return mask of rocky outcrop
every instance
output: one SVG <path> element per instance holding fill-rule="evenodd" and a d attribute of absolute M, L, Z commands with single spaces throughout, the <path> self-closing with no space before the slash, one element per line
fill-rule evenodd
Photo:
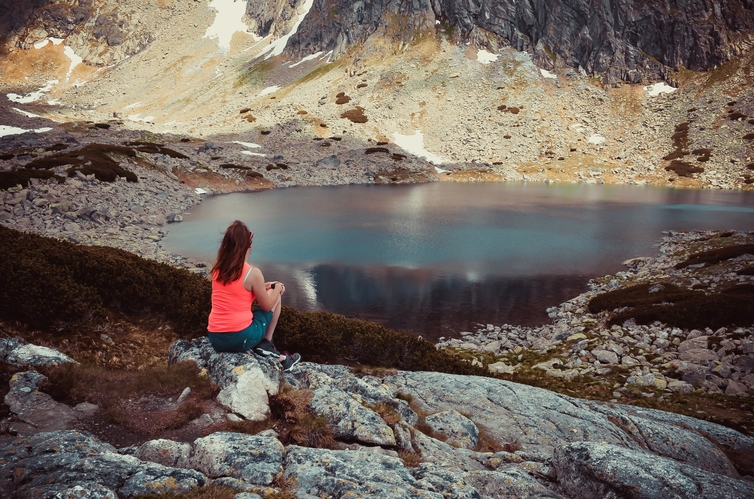
<path fill-rule="evenodd" d="M 27 2 L 19 2 L 11 0 L 1 0 L 0 5 L 0 36 L 6 36 L 10 45 L 20 49 L 30 49 L 36 44 L 50 37 L 64 39 L 77 55 L 89 64 L 100 66 L 120 61 L 143 50 L 154 38 L 144 22 L 147 18 L 133 9 L 125 9 L 102 2 L 85 1 L 65 2 L 42 0 Z"/>
<path fill-rule="evenodd" d="M 223 485 L 248 494 L 292 493 L 299 497 L 352 495 L 357 496 L 451 498 L 545 497 L 550 498 L 624 496 L 630 489 L 633 498 L 698 493 L 703 497 L 754 497 L 754 484 L 740 476 L 754 473 L 754 440 L 731 429 L 691 418 L 661 411 L 582 400 L 541 389 L 497 379 L 426 372 L 389 372 L 379 376 L 353 374 L 348 367 L 303 363 L 283 377 L 276 362 L 245 354 L 215 354 L 205 338 L 191 342 L 180 340 L 171 347 L 170 362 L 194 361 L 225 390 L 243 383 L 258 385 L 237 400 L 259 407 L 285 383 L 287 388 L 312 391 L 309 409 L 326 420 L 336 438 L 335 448 L 322 449 L 283 444 L 273 429 L 253 435 L 222 431 L 188 442 L 158 439 L 118 450 L 87 433 L 69 429 L 42 433 L 0 441 L 0 492 L 21 498 L 71 496 L 87 489 L 92 497 L 125 498 L 148 493 L 188 491 L 209 484 Z M 8 400 L 16 412 L 17 385 L 34 393 L 42 377 L 32 371 L 15 375 Z M 510 450 L 484 451 L 474 444 L 483 440 Z M 242 374 L 258 369 L 262 375 L 247 379 Z M 241 405 L 227 410 L 239 414 Z"/>
<path fill-rule="evenodd" d="M 548 68 L 560 66 L 586 69 L 588 73 L 603 76 L 608 84 L 620 80 L 638 82 L 643 78 L 672 78 L 668 70 L 684 67 L 696 70 L 709 69 L 754 46 L 751 31 L 754 27 L 754 11 L 751 2 L 741 0 L 713 3 L 700 1 L 659 3 L 624 0 L 613 2 L 561 0 L 467 2 L 457 0 L 405 3 L 385 1 L 350 5 L 315 0 L 311 10 L 289 42 L 287 51 L 300 57 L 319 51 L 335 50 L 336 54 L 364 41 L 373 34 L 380 34 L 407 43 L 423 33 L 436 30 L 451 33 L 456 40 L 472 40 L 479 46 L 491 48 L 507 45 L 533 53 L 538 63 Z M 266 28 L 261 34 L 267 34 L 277 20 L 250 4 L 248 13 Z"/>

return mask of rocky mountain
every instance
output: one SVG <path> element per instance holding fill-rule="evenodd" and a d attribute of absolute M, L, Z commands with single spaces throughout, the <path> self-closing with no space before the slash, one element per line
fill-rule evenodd
<path fill-rule="evenodd" d="M 710 2 L 698 1 L 645 2 L 629 0 L 611 2 L 570 0 L 500 1 L 469 2 L 453 0 L 417 2 L 378 2 L 367 4 L 336 3 L 319 0 L 313 2 L 310 11 L 291 40 L 286 53 L 301 57 L 316 51 L 332 51 L 337 56 L 360 44 L 376 33 L 408 45 L 421 36 L 433 36 L 437 29 L 452 31 L 452 39 L 460 43 L 472 42 L 477 47 L 496 51 L 505 46 L 532 53 L 536 64 L 547 69 L 558 67 L 582 68 L 590 74 L 602 76 L 607 83 L 672 77 L 669 70 L 683 67 L 697 71 L 709 69 L 749 50 L 754 42 L 750 32 L 754 27 L 754 15 L 751 1 Z M 256 21 L 262 36 L 270 33 L 279 16 L 277 6 L 255 4 L 248 8 L 248 15 Z"/>

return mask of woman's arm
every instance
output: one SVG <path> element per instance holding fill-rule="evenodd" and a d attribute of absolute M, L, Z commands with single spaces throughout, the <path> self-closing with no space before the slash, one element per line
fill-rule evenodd
<path fill-rule="evenodd" d="M 284 292 L 285 288 L 283 284 L 279 283 L 273 288 L 268 288 L 264 280 L 262 272 L 256 267 L 252 267 L 251 271 L 246 278 L 244 282 L 244 288 L 253 292 L 262 310 L 267 311 L 271 310 L 276 304 L 278 299 Z"/>

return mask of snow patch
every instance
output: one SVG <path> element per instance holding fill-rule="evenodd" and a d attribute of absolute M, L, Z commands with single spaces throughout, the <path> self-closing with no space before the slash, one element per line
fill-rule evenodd
<path fill-rule="evenodd" d="M 280 55 L 285 48 L 290 37 L 296 33 L 300 25 L 310 10 L 313 4 L 313 0 L 305 0 L 304 5 L 300 7 L 300 13 L 295 25 L 293 27 L 290 32 L 283 36 L 266 47 L 260 52 L 259 56 L 266 54 L 265 61 L 271 57 Z"/>
<path fill-rule="evenodd" d="M 319 57 L 323 52 L 321 51 L 316 53 L 315 53 L 305 57 L 300 61 L 289 65 L 289 69 L 297 66 L 307 61 L 315 59 Z"/>
<path fill-rule="evenodd" d="M 0 137 L 8 136 L 13 135 L 18 135 L 29 132 L 42 133 L 52 130 L 50 127 L 46 127 L 35 129 L 30 130 L 24 129 L 17 127 L 4 125 L 0 125 Z"/>
<path fill-rule="evenodd" d="M 606 139 L 603 137 L 597 134 L 592 134 L 588 139 L 588 143 L 593 144 L 599 144 L 604 143 Z"/>
<path fill-rule="evenodd" d="M 278 89 L 279 91 L 281 87 L 277 86 L 270 86 L 261 91 L 258 95 L 259 97 L 276 92 Z"/>
<path fill-rule="evenodd" d="M 644 87 L 644 90 L 648 92 L 648 96 L 653 97 L 657 96 L 662 93 L 672 93 L 678 89 L 671 86 L 664 82 L 660 82 Z"/>
<path fill-rule="evenodd" d="M 489 64 L 495 61 L 499 58 L 499 55 L 491 53 L 487 51 L 482 49 L 477 52 L 477 61 L 483 64 Z"/>
<path fill-rule="evenodd" d="M 42 116 L 29 112 L 17 108 L 13 108 L 13 110 L 27 117 L 37 118 L 41 118 Z"/>
<path fill-rule="evenodd" d="M 550 79 L 557 79 L 557 75 L 545 69 L 540 68 L 540 72 L 543 77 L 543 78 Z"/>
<path fill-rule="evenodd" d="M 38 42 L 34 44 L 34 48 L 38 50 L 44 47 L 50 43 L 50 41 L 49 39 L 45 39 L 43 40 Z"/>
<path fill-rule="evenodd" d="M 256 40 L 262 39 L 255 34 L 248 31 L 248 26 L 244 23 L 242 19 L 246 12 L 247 4 L 246 0 L 239 1 L 233 0 L 212 0 L 209 5 L 217 11 L 213 24 L 207 30 L 203 38 L 218 38 L 218 46 L 225 51 L 229 51 L 231 39 L 236 32 L 240 32 L 251 35 Z"/>
<path fill-rule="evenodd" d="M 83 62 L 83 59 L 76 54 L 71 47 L 65 45 L 64 49 L 64 53 L 71 61 L 71 63 L 66 76 L 66 80 L 67 82 L 76 66 Z"/>
<path fill-rule="evenodd" d="M 448 173 L 451 171 L 443 169 L 436 166 L 434 167 L 436 172 L 436 173 L 440 174 L 444 173 Z"/>
<path fill-rule="evenodd" d="M 142 118 L 141 119 L 140 114 L 135 114 L 133 115 L 128 115 L 127 117 L 130 121 L 137 122 L 150 122 L 154 120 L 156 118 L 153 116 L 149 116 Z"/>
<path fill-rule="evenodd" d="M 265 157 L 266 155 L 267 154 L 253 152 L 249 151 L 241 151 L 241 153 L 246 155 L 253 156 Z"/>
<path fill-rule="evenodd" d="M 423 133 L 417 129 L 413 135 L 403 135 L 396 132 L 393 134 L 395 143 L 405 150 L 417 156 L 423 157 L 433 164 L 440 164 L 447 163 L 448 160 L 425 150 L 423 143 Z"/>
<path fill-rule="evenodd" d="M 62 42 L 63 44 L 64 39 L 60 38 L 50 37 L 49 40 L 55 45 L 60 45 Z"/>
<path fill-rule="evenodd" d="M 37 91 L 23 96 L 13 93 L 7 94 L 7 97 L 10 101 L 18 103 L 29 103 L 37 101 L 42 99 L 45 93 L 49 92 L 52 88 L 55 85 L 60 82 L 57 80 L 49 80 L 45 86 Z"/>
<path fill-rule="evenodd" d="M 239 141 L 233 141 L 233 143 L 239 144 L 246 147 L 251 148 L 261 148 L 262 146 L 258 144 Z"/>
<path fill-rule="evenodd" d="M 195 193 L 200 195 L 209 193 L 210 192 L 206 190 L 199 187 L 195 188 Z"/>

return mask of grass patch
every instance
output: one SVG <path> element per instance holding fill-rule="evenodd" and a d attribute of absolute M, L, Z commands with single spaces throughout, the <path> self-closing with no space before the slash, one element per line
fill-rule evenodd
<path fill-rule="evenodd" d="M 49 378 L 39 388 L 56 400 L 72 405 L 84 402 L 94 403 L 99 406 L 107 422 L 120 425 L 135 433 L 149 436 L 156 435 L 165 430 L 176 429 L 204 414 L 203 403 L 215 398 L 219 390 L 205 375 L 201 375 L 195 363 L 185 362 L 169 366 L 164 365 L 152 366 L 136 371 L 108 370 L 98 366 L 68 364 L 38 369 Z M 187 387 L 191 387 L 191 392 L 186 401 L 179 407 L 155 406 L 156 398 L 176 397 Z"/>
<path fill-rule="evenodd" d="M 345 118 L 355 123 L 364 123 L 368 122 L 368 118 L 364 114 L 364 109 L 360 106 L 356 106 L 355 108 L 347 111 L 341 114 L 340 118 Z"/>
<path fill-rule="evenodd" d="M 23 169 L 21 170 L 13 170 L 0 172 L 0 190 L 5 190 L 20 185 L 25 188 L 28 187 L 30 179 L 34 178 L 39 179 L 46 180 L 54 177 L 59 183 L 63 183 L 66 178 L 53 174 L 55 173 L 49 170 L 31 169 Z"/>
<path fill-rule="evenodd" d="M 735 326 L 749 326 L 754 324 L 754 285 L 733 286 L 716 293 L 683 289 L 666 282 L 659 284 L 648 283 L 631 286 L 598 295 L 589 301 L 588 308 L 591 313 L 629 308 L 613 314 L 607 325 L 621 324 L 632 317 L 639 324 L 648 325 L 656 321 L 672 326 L 690 329 L 717 328 Z"/>
<path fill-rule="evenodd" d="M 297 445 L 309 447 L 336 449 L 340 447 L 335 440 L 330 424 L 325 417 L 316 415 L 311 412 L 310 405 L 313 394 L 310 390 L 295 390 L 287 385 L 279 394 L 270 398 L 270 406 L 273 419 L 277 421 L 276 428 L 281 442 L 285 445 Z"/>
<path fill-rule="evenodd" d="M 197 488 L 187 492 L 179 493 L 157 493 L 133 496 L 133 499 L 234 499 L 239 492 L 231 488 L 214 485 L 208 485 L 208 486 Z"/>
<path fill-rule="evenodd" d="M 675 265 L 675 269 L 682 269 L 692 265 L 704 264 L 704 266 L 708 266 L 712 265 L 747 254 L 754 255 L 754 244 L 747 244 L 745 245 L 731 245 L 711 250 L 701 252 L 691 255 L 689 258 Z"/>
<path fill-rule="evenodd" d="M 336 104 L 340 105 L 349 103 L 350 101 L 352 99 L 343 92 L 341 92 L 336 95 Z"/>
<path fill-rule="evenodd" d="M 389 154 L 390 153 L 388 149 L 384 147 L 370 147 L 365 150 L 365 154 L 385 153 Z"/>
<path fill-rule="evenodd" d="M 692 178 L 694 173 L 700 173 L 704 172 L 704 168 L 700 166 L 696 166 L 691 164 L 687 162 L 677 160 L 673 160 L 669 165 L 665 167 L 665 171 L 671 171 L 675 172 L 679 176 Z"/>
<path fill-rule="evenodd" d="M 117 155 L 135 158 L 137 156 L 133 148 L 123 146 L 99 144 L 90 144 L 78 150 L 35 159 L 25 165 L 26 169 L 38 170 L 43 169 L 52 169 L 59 166 L 70 165 L 67 171 L 69 176 L 75 176 L 75 172 L 79 171 L 85 175 L 94 174 L 97 179 L 104 182 L 114 182 L 117 177 L 122 177 L 134 183 L 138 180 L 136 174 L 121 167 L 118 162 L 112 159 L 109 155 Z"/>

